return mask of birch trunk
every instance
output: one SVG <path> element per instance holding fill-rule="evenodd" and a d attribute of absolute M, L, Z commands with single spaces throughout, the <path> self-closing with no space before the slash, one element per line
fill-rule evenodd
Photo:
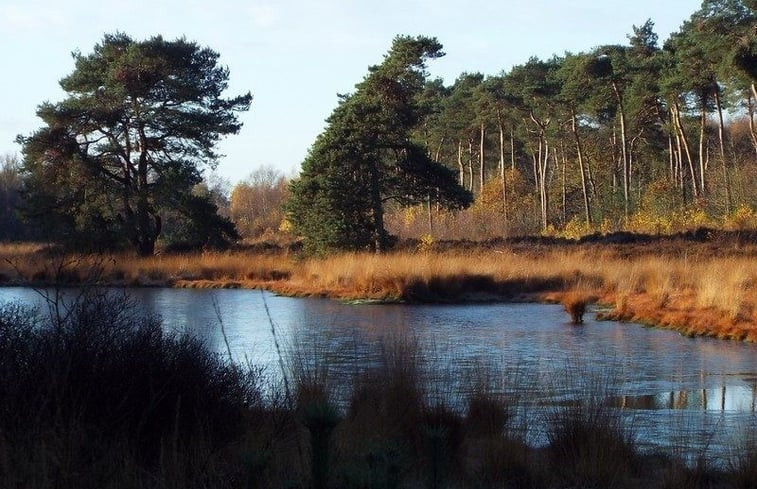
<path fill-rule="evenodd" d="M 674 156 L 674 152 L 672 138 L 669 132 L 667 136 L 668 140 L 669 162 L 669 177 L 671 181 L 675 182 L 675 173 Z"/>
<path fill-rule="evenodd" d="M 685 172 L 683 162 L 683 149 L 680 135 L 677 129 L 677 125 L 675 123 L 675 116 L 672 121 L 674 125 L 674 132 L 676 148 L 676 182 L 680 188 L 682 195 L 683 201 L 686 202 L 686 193 L 685 180 L 684 176 Z"/>
<path fill-rule="evenodd" d="M 620 161 L 620 157 L 618 153 L 617 146 L 617 140 L 616 129 L 614 125 L 613 126 L 612 136 L 610 141 L 612 150 L 612 178 L 611 187 L 613 196 L 617 192 L 618 184 L 618 164 Z"/>

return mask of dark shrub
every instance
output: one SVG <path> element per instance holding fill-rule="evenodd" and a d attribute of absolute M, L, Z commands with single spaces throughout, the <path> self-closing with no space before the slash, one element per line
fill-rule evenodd
<path fill-rule="evenodd" d="M 214 471 L 192 462 L 196 457 L 208 457 L 234 444 L 247 429 L 250 410 L 260 400 L 255 375 L 223 361 L 195 338 L 165 334 L 158 319 L 138 316 L 125 296 L 108 294 L 89 294 L 71 304 L 56 303 L 49 318 L 17 305 L 3 306 L 0 312 L 0 453 L 9 454 L 2 462 L 0 487 L 8 487 L 40 477 L 54 485 L 73 487 L 99 483 L 104 479 L 130 474 L 137 479 L 180 472 L 197 484 L 213 475 Z M 237 470 L 221 459 L 212 462 L 220 472 Z M 116 459 L 122 471 L 107 468 Z"/>

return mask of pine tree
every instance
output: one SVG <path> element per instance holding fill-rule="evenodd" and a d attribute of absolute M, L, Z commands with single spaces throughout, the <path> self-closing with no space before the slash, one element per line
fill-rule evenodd
<path fill-rule="evenodd" d="M 421 202 L 430 197 L 448 207 L 464 207 L 471 203 L 473 197 L 456 183 L 454 172 L 432 160 L 424 147 L 411 139 L 412 132 L 422 120 L 423 112 L 418 100 L 426 83 L 425 61 L 443 55 L 441 45 L 433 38 L 400 36 L 395 39 L 391 49 L 381 64 L 370 68 L 368 74 L 351 95 L 342 96 L 339 104 L 327 121 L 327 128 L 317 139 L 303 163 L 300 178 L 292 183 L 288 214 L 295 230 L 305 238 L 306 249 L 310 252 L 321 253 L 337 249 L 369 249 L 380 251 L 388 248 L 392 241 L 384 226 L 384 205 L 391 200 L 407 206 Z"/>

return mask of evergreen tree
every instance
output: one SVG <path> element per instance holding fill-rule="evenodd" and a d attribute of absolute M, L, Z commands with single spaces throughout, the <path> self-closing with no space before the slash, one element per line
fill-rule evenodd
<path fill-rule="evenodd" d="M 215 218 L 215 204 L 191 193 L 193 188 L 201 179 L 201 166 L 215 167 L 218 157 L 213 148 L 221 136 L 237 133 L 241 127 L 236 113 L 249 109 L 251 94 L 225 99 L 220 96 L 227 87 L 228 69 L 217 64 L 218 53 L 185 40 L 167 41 L 159 36 L 139 42 L 119 33 L 105 36 L 89 56 L 74 52 L 75 70 L 59 83 L 69 95 L 64 101 L 55 104 L 47 102 L 39 106 L 38 113 L 46 125 L 28 137 L 18 137 L 24 149 L 24 171 L 28 176 L 26 189 L 28 202 L 27 215 L 60 230 L 59 236 L 83 239 L 102 249 L 126 241 L 141 255 L 151 255 L 161 231 L 165 212 L 174 212 L 201 223 L 192 233 L 196 239 L 200 227 L 207 241 L 216 241 L 217 236 L 232 238 L 237 235 L 224 219 Z"/>
<path fill-rule="evenodd" d="M 421 202 L 429 197 L 449 207 L 464 207 L 471 203 L 473 197 L 456 183 L 454 173 L 431 159 L 425 148 L 412 140 L 411 135 L 421 121 L 423 111 L 418 101 L 426 82 L 425 61 L 442 56 L 442 46 L 433 38 L 400 36 L 395 39 L 391 49 L 381 64 L 370 68 L 368 74 L 351 95 L 342 96 L 339 104 L 327 121 L 327 128 L 317 139 L 303 163 L 300 178 L 292 183 L 288 214 L 296 232 L 305 237 L 307 251 L 320 253 L 336 249 L 372 249 L 378 252 L 385 249 L 392 243 L 384 226 L 384 204 L 391 200 L 406 206 Z"/>

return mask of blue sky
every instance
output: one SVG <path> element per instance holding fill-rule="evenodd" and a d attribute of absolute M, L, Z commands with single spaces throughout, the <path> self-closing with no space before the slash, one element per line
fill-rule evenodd
<path fill-rule="evenodd" d="M 57 81 L 74 69 L 70 53 L 77 49 L 87 54 L 105 33 L 122 31 L 139 40 L 159 33 L 170 40 L 182 36 L 220 52 L 220 62 L 230 68 L 230 95 L 252 91 L 254 98 L 251 110 L 242 116 L 245 125 L 239 134 L 226 139 L 219 148 L 225 156 L 216 172 L 235 183 L 255 169 L 266 164 L 293 175 L 337 102 L 337 93 L 348 93 L 365 74 L 368 66 L 379 62 L 396 34 L 436 36 L 448 55 L 429 64 L 430 75 L 441 77 L 450 85 L 462 71 L 496 74 L 526 61 L 532 54 L 544 58 L 556 53 L 584 51 L 601 44 L 628 42 L 625 35 L 651 17 L 662 42 L 700 6 L 700 0 L 527 0 L 486 0 L 470 2 L 443 0 L 387 0 L 376 1 L 316 0 L 243 1 L 231 0 L 130 0 L 126 2 L 77 0 L 1 0 L 0 5 L 0 46 L 4 71 L 0 79 L 0 155 L 20 152 L 14 141 L 16 134 L 29 134 L 42 124 L 35 114 L 36 106 L 45 100 L 58 101 L 65 97 Z"/>

